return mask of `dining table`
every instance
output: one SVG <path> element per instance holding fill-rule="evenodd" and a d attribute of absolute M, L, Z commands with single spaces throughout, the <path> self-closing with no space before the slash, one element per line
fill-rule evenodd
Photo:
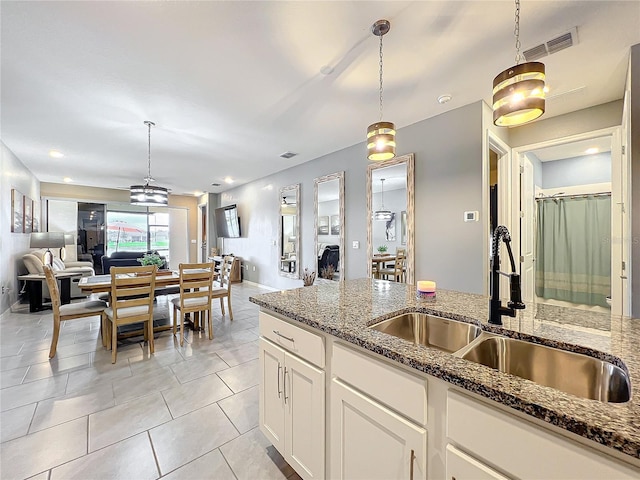
<path fill-rule="evenodd" d="M 83 291 L 91 294 L 98 293 L 110 293 L 111 289 L 111 274 L 97 275 L 82 278 L 78 284 L 79 288 Z M 174 271 L 162 271 L 156 273 L 155 286 L 156 295 L 162 295 L 179 293 L 179 290 L 170 289 L 169 287 L 179 287 L 180 283 L 180 277 L 178 272 Z M 154 311 L 154 332 L 166 331 L 173 328 L 168 309 L 167 310 L 165 316 L 157 315 Z M 118 338 L 121 339 L 143 334 L 142 328 L 137 328 L 134 330 L 127 330 L 118 334 Z M 199 315 L 195 314 L 192 322 L 188 317 L 185 325 L 194 330 L 200 330 L 199 319 Z"/>
<path fill-rule="evenodd" d="M 374 254 L 371 258 L 372 262 L 373 270 L 372 268 L 373 274 L 374 279 L 380 279 L 380 274 L 379 272 L 381 268 L 385 268 L 387 262 L 395 262 L 396 258 L 396 254 Z"/>

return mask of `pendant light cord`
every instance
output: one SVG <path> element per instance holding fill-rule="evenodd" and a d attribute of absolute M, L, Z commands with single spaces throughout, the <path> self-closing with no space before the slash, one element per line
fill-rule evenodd
<path fill-rule="evenodd" d="M 514 23 L 515 21 L 514 31 L 514 35 L 516 40 L 515 44 L 516 48 L 516 54 L 515 59 L 516 65 L 519 65 L 522 59 L 522 56 L 520 52 L 521 45 L 519 37 L 520 29 L 519 25 L 520 15 L 520 0 L 515 0 L 515 16 Z"/>
<path fill-rule="evenodd" d="M 148 121 L 143 122 L 148 126 L 148 175 L 146 179 L 146 185 L 148 186 L 151 181 L 152 181 L 151 172 L 151 127 L 155 125 L 152 121 Z"/>
<path fill-rule="evenodd" d="M 380 35 L 379 59 L 379 94 L 380 122 L 383 118 L 383 35 Z"/>

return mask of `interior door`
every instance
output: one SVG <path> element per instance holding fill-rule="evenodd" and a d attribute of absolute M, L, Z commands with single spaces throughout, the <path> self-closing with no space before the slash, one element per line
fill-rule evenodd
<path fill-rule="evenodd" d="M 521 216 L 520 220 L 521 236 L 520 248 L 521 250 L 521 267 L 522 297 L 525 304 L 533 302 L 534 298 L 535 284 L 535 241 L 536 209 L 534 193 L 534 174 L 533 165 L 526 155 L 522 155 L 521 182 Z"/>

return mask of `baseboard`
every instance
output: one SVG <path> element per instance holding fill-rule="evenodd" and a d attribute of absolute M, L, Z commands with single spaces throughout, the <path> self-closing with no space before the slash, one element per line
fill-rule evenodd
<path fill-rule="evenodd" d="M 243 283 L 250 284 L 250 285 L 265 289 L 272 291 L 277 291 L 280 289 L 275 288 L 265 285 L 247 280 L 243 280 L 242 284 Z"/>

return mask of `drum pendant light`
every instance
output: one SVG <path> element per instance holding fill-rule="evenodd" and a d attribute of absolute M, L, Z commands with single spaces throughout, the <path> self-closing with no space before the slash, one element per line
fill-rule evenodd
<path fill-rule="evenodd" d="M 372 161 L 382 161 L 394 158 L 396 145 L 395 138 L 395 125 L 391 122 L 386 122 L 382 121 L 383 115 L 383 37 L 390 29 L 390 22 L 387 20 L 379 20 L 372 25 L 372 33 L 380 38 L 379 55 L 379 98 L 380 120 L 370 125 L 367 130 L 367 139 L 368 159 Z"/>
<path fill-rule="evenodd" d="M 146 184 L 142 185 L 134 185 L 130 187 L 130 202 L 132 205 L 147 206 L 168 206 L 168 189 L 160 186 L 152 185 L 150 183 L 155 181 L 151 175 L 151 127 L 156 124 L 148 120 L 143 122 L 148 128 L 148 175 L 144 179 Z"/>
<path fill-rule="evenodd" d="M 496 126 L 502 126 L 506 127 L 520 125 L 536 119 L 545 112 L 545 67 L 543 63 L 533 62 L 519 63 L 523 58 L 520 52 L 519 27 L 520 13 L 520 0 L 515 0 L 515 24 L 514 33 L 516 40 L 516 64 L 497 75 L 493 82 L 493 121 Z"/>
<path fill-rule="evenodd" d="M 374 212 L 374 219 L 378 221 L 388 221 L 392 219 L 392 211 L 385 209 L 384 204 L 384 184 L 385 180 L 384 177 L 381 181 L 381 204 L 380 209 Z"/>

